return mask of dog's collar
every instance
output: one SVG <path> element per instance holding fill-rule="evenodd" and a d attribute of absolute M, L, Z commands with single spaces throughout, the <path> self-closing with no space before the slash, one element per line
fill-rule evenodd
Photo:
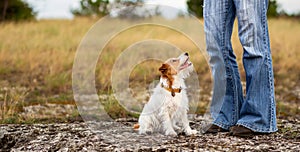
<path fill-rule="evenodd" d="M 179 88 L 172 88 L 164 86 L 162 82 L 161 85 L 161 87 L 170 92 L 171 92 L 171 94 L 174 98 L 175 94 L 176 93 L 180 93 L 182 89 L 181 87 Z"/>

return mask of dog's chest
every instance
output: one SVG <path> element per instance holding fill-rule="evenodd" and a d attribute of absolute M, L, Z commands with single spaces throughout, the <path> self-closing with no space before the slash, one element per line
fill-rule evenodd
<path fill-rule="evenodd" d="M 176 112 L 182 108 L 182 98 L 180 94 L 176 94 L 176 96 L 174 97 L 172 97 L 167 100 L 166 101 L 164 107 L 165 107 L 164 109 L 170 114 L 176 113 Z"/>

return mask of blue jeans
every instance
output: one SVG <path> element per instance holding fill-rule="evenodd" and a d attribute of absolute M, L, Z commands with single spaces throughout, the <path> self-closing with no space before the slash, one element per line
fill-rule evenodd
<path fill-rule="evenodd" d="M 274 83 L 272 63 L 268 30 L 267 19 L 266 15 L 268 6 L 268 0 L 204 0 L 204 16 L 206 40 L 206 48 L 210 58 L 209 62 L 211 67 L 214 81 L 213 96 L 210 109 L 214 124 L 228 130 L 232 126 L 237 125 L 241 125 L 256 132 L 268 133 L 277 131 L 276 120 L 276 110 L 274 94 Z M 232 32 L 235 16 L 238 20 L 239 37 L 243 48 L 243 63 L 246 75 L 246 93 L 244 97 L 243 91 L 235 55 L 232 48 L 231 39 Z"/>

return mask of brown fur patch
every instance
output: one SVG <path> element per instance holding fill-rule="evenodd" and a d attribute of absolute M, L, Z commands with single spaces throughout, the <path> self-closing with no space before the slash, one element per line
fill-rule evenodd
<path fill-rule="evenodd" d="M 169 64 L 162 64 L 162 65 L 159 69 L 159 70 L 161 73 L 162 77 L 167 79 L 168 81 L 168 88 L 170 89 L 167 89 L 172 91 L 170 91 L 173 97 L 174 95 L 175 97 L 175 92 L 178 92 L 172 88 L 173 83 L 174 79 L 172 75 L 177 74 L 177 72 L 173 69 L 172 68 Z"/>
<path fill-rule="evenodd" d="M 159 70 L 161 73 L 163 78 L 166 78 L 168 80 L 169 86 L 167 87 L 172 88 L 173 83 L 174 79 L 172 76 L 171 70 L 172 70 L 170 65 L 166 64 L 162 64 L 162 65 L 159 69 Z"/>

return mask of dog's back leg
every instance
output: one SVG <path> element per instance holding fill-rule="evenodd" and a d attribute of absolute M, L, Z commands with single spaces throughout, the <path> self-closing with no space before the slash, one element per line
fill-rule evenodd
<path fill-rule="evenodd" d="M 149 134 L 153 133 L 153 127 L 151 126 L 154 126 L 150 124 L 152 124 L 151 117 L 149 116 L 140 116 L 139 121 L 140 126 L 139 129 L 139 134 Z"/>

